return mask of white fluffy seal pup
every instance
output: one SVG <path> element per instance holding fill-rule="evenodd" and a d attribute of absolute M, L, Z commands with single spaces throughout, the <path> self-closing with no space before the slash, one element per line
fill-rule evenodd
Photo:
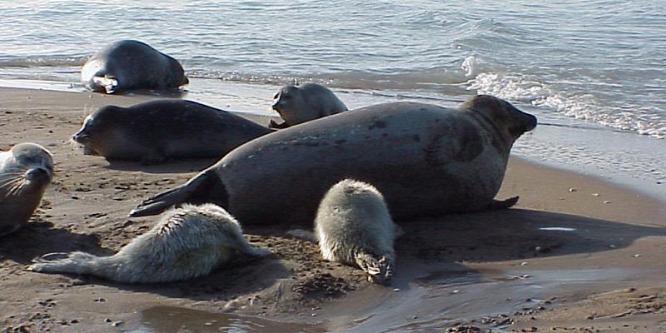
<path fill-rule="evenodd" d="M 345 179 L 331 187 L 324 197 L 319 206 L 315 220 L 315 233 L 323 256 L 325 260 L 358 266 L 368 274 L 368 280 L 375 283 L 387 284 L 392 278 L 395 254 L 393 246 L 396 235 L 396 227 L 392 220 L 382 194 L 372 185 L 362 182 L 349 179 Z"/>
<path fill-rule="evenodd" d="M 0 152 L 0 237 L 12 233 L 27 223 L 30 218 L 39 205 L 46 188 L 50 184 L 53 174 L 53 159 L 51 154 L 46 148 L 34 143 L 22 143 L 15 146 L 10 150 L 5 152 Z"/>
<path fill-rule="evenodd" d="M 284 86 L 275 94 L 272 108 L 280 114 L 284 122 L 279 124 L 271 121 L 269 125 L 270 128 L 284 128 L 342 112 L 348 110 L 344 103 L 329 89 L 321 85 L 313 83 L 307 83 L 302 86 L 290 85 Z"/>
<path fill-rule="evenodd" d="M 123 283 L 153 283 L 179 281 L 204 276 L 224 264 L 233 261 L 268 255 L 269 250 L 253 247 L 243 237 L 241 227 L 236 219 L 223 209 L 213 204 L 205 204 L 200 206 L 188 205 L 166 212 L 155 226 L 144 234 L 136 238 L 114 255 L 103 257 L 81 252 L 66 253 L 66 258 L 49 260 L 49 257 L 61 257 L 64 253 L 51 253 L 35 259 L 33 264 L 28 269 L 35 272 L 88 274 Z"/>

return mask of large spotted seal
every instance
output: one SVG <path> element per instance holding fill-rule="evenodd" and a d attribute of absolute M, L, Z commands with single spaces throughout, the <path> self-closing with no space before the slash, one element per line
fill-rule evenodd
<path fill-rule="evenodd" d="M 337 97 L 331 90 L 321 85 L 313 83 L 307 83 L 302 86 L 290 85 L 284 86 L 275 94 L 272 108 L 280 114 L 284 122 L 279 125 L 272 120 L 268 127 L 275 128 L 284 128 L 309 121 L 345 111 L 347 111 L 347 107 Z"/>
<path fill-rule="evenodd" d="M 235 114 L 190 101 L 180 100 L 157 100 L 142 103 L 126 108 L 111 105 L 103 107 L 86 117 L 80 130 L 73 136 L 73 140 L 83 145 L 85 154 L 99 154 L 110 160 L 139 160 L 146 164 L 155 164 L 171 159 L 221 157 L 243 143 L 274 131 Z"/>
<path fill-rule="evenodd" d="M 471 212 L 514 205 L 517 197 L 502 202 L 493 200 L 502 183 L 511 147 L 516 139 L 536 126 L 536 118 L 519 110 L 506 101 L 488 95 L 480 95 L 463 104 L 458 110 L 426 104 L 403 102 L 376 105 L 327 117 L 272 133 L 249 142 L 235 149 L 214 165 L 200 173 L 185 184 L 143 202 L 130 214 L 138 216 L 158 213 L 173 205 L 188 202 L 216 202 L 245 223 L 312 223 L 320 200 L 332 185 L 343 179 L 350 178 L 372 184 L 383 194 L 393 218 L 398 221 L 425 215 L 437 215 L 456 212 Z"/>
<path fill-rule="evenodd" d="M 51 181 L 53 174 L 53 161 L 51 153 L 43 147 L 34 143 L 20 143 L 7 152 L 0 152 L 0 237 L 11 233 L 26 224 L 40 203 L 46 188 Z"/>
<path fill-rule="evenodd" d="M 268 255 L 269 250 L 253 247 L 243 237 L 240 225 L 228 212 L 212 203 L 199 206 L 186 205 L 181 208 L 166 212 L 158 223 L 146 233 L 134 239 L 113 256 L 100 257 L 82 252 L 48 254 L 34 260 L 34 264 L 28 268 L 33 271 L 48 273 L 61 273 L 90 274 L 114 281 L 128 283 L 152 283 L 185 280 L 209 274 L 215 269 L 229 262 Z M 66 258 L 56 258 L 64 255 Z"/>
<path fill-rule="evenodd" d="M 372 185 L 350 179 L 346 179 L 336 184 L 326 193 L 319 206 L 315 220 L 315 233 L 324 259 L 357 266 L 366 272 L 370 281 L 375 283 L 384 284 L 388 283 L 393 275 L 395 254 L 393 246 L 396 235 L 396 227 L 392 220 L 381 193 Z"/>
<path fill-rule="evenodd" d="M 87 89 L 98 92 L 111 93 L 142 89 L 160 90 L 173 89 L 189 83 L 182 67 L 178 61 L 144 43 L 133 40 L 122 40 L 113 43 L 100 50 L 85 63 L 81 72 L 81 81 Z"/>

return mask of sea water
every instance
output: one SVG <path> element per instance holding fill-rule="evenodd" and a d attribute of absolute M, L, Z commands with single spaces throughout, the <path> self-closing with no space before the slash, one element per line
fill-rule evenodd
<path fill-rule="evenodd" d="M 295 0 L 247 1 L 198 1 L 146 0 L 139 2 L 113 0 L 97 1 L 0 1 L 0 86 L 23 86 L 39 80 L 50 88 L 81 91 L 80 69 L 85 60 L 102 47 L 121 38 L 140 40 L 180 60 L 191 80 L 186 98 L 202 101 L 217 107 L 270 114 L 271 96 L 280 85 L 295 82 L 318 82 L 331 87 L 350 108 L 396 100 L 413 100 L 453 107 L 474 94 L 490 94 L 500 97 L 539 117 L 540 125 L 533 135 L 526 135 L 517 142 L 513 152 L 527 158 L 632 182 L 638 181 L 663 194 L 666 163 L 666 10 L 660 0 L 619 1 L 615 0 L 531 1 L 428 1 L 360 1 L 350 0 L 328 1 Z M 247 92 L 238 96 L 238 88 Z"/>

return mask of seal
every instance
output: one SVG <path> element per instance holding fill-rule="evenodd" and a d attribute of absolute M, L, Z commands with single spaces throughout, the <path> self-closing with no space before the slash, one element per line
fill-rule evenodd
<path fill-rule="evenodd" d="M 46 148 L 34 143 L 21 143 L 5 152 L 0 152 L 0 237 L 12 233 L 27 223 L 30 218 L 39 205 L 46 188 L 50 184 L 53 174 L 53 159 L 51 154 Z"/>
<path fill-rule="evenodd" d="M 219 158 L 243 143 L 274 131 L 265 127 L 232 113 L 191 101 L 181 100 L 154 100 L 125 108 L 111 105 L 102 107 L 85 118 L 79 131 L 73 135 L 72 140 L 84 146 L 84 154 L 99 154 L 110 160 L 139 160 L 144 164 L 156 164 L 171 159 L 198 158 Z"/>
<path fill-rule="evenodd" d="M 198 206 L 188 205 L 166 212 L 157 224 L 144 234 L 134 239 L 113 256 L 100 257 L 83 252 L 61 253 L 51 253 L 35 259 L 33 264 L 27 269 L 35 272 L 52 273 L 88 274 L 123 283 L 153 283 L 179 281 L 207 275 L 215 269 L 231 262 L 255 258 L 268 255 L 269 250 L 253 247 L 243 237 L 241 227 L 237 220 L 222 208 L 212 204 Z"/>
<path fill-rule="evenodd" d="M 279 124 L 271 120 L 269 127 L 274 128 L 284 128 L 342 112 L 348 110 L 344 103 L 338 99 L 336 95 L 329 89 L 321 85 L 313 83 L 308 83 L 302 86 L 288 85 L 283 87 L 275 94 L 272 108 L 280 114 L 284 122 Z"/>
<path fill-rule="evenodd" d="M 382 195 L 376 188 L 369 184 L 349 179 L 345 179 L 331 187 L 320 203 L 315 220 L 315 232 L 323 258 L 329 261 L 339 262 L 349 265 L 356 265 L 368 274 L 368 280 L 374 283 L 383 284 L 388 284 L 393 275 L 393 270 L 395 255 L 393 246 L 396 235 L 396 229 Z"/>
<path fill-rule="evenodd" d="M 81 71 L 81 81 L 88 90 L 110 94 L 123 91 L 143 89 L 159 90 L 176 89 L 181 86 L 189 83 L 182 67 L 178 61 L 144 43 L 133 40 L 121 40 L 106 46 L 86 61 Z"/>
<path fill-rule="evenodd" d="M 517 197 L 502 201 L 493 200 L 503 180 L 511 147 L 516 139 L 537 125 L 536 117 L 519 110 L 505 100 L 480 94 L 456 109 L 420 103 L 400 102 L 375 105 L 327 117 L 265 135 L 239 146 L 215 164 L 192 178 L 185 184 L 144 201 L 129 214 L 137 216 L 159 213 L 172 205 L 189 202 L 216 202 L 246 224 L 277 223 L 310 224 L 314 220 L 319 201 L 331 186 L 343 179 L 350 178 L 372 184 L 383 194 L 394 220 L 401 221 L 418 217 L 506 208 L 516 203 Z"/>

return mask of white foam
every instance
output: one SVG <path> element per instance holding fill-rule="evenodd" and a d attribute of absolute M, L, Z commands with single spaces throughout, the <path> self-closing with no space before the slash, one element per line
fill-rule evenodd
<path fill-rule="evenodd" d="M 584 94 L 557 90 L 550 84 L 541 82 L 532 75 L 519 75 L 496 73 L 480 73 L 469 81 L 467 90 L 475 90 L 479 93 L 492 95 L 508 100 L 529 103 L 541 109 L 551 110 L 566 116 L 618 129 L 636 132 L 643 135 L 647 135 L 657 138 L 666 138 L 666 115 L 660 117 L 658 113 L 642 110 L 637 106 L 633 107 L 626 102 L 622 105 L 608 105 L 595 95 L 588 93 Z M 472 65 L 475 61 L 469 61 Z"/>

